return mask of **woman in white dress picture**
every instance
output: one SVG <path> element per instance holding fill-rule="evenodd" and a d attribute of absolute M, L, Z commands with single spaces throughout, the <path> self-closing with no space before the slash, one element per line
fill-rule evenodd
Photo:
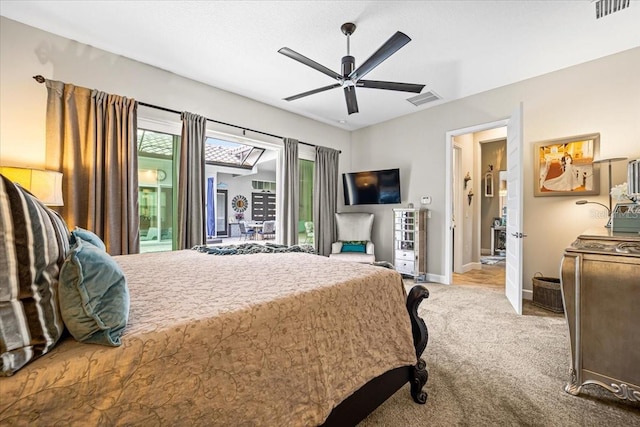
<path fill-rule="evenodd" d="M 573 157 L 567 153 L 561 158 L 561 163 L 562 173 L 558 176 L 548 179 L 543 182 L 543 187 L 552 191 L 572 191 L 580 187 L 582 183 L 579 175 L 580 171 L 573 164 Z"/>
<path fill-rule="evenodd" d="M 599 187 L 599 165 L 593 163 L 599 152 L 599 133 L 585 135 L 581 135 L 559 139 L 543 141 L 535 144 L 535 152 L 534 171 L 535 175 L 534 196 L 548 196 L 600 194 Z"/>

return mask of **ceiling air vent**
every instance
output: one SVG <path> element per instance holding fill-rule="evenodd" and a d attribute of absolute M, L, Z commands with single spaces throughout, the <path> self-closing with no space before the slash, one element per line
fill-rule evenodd
<path fill-rule="evenodd" d="M 630 6 L 630 0 L 598 0 L 594 1 L 596 8 L 596 18 L 598 19 L 613 13 L 618 12 Z"/>
<path fill-rule="evenodd" d="M 428 91 L 419 95 L 406 99 L 410 102 L 416 106 L 418 106 L 441 99 L 441 97 L 434 92 L 432 91 Z"/>

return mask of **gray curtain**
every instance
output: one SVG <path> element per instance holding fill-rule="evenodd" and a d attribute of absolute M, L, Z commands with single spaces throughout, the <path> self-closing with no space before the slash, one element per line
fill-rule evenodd
<path fill-rule="evenodd" d="M 58 209 L 70 228 L 77 226 L 92 231 L 102 238 L 109 253 L 115 255 L 139 253 L 138 170 L 137 143 L 137 102 L 133 99 L 50 80 L 45 81 L 48 93 L 46 120 L 46 168 L 63 172 L 63 188 L 64 206 Z"/>
<path fill-rule="evenodd" d="M 319 255 L 328 256 L 331 252 L 331 245 L 335 240 L 336 235 L 335 226 L 335 213 L 337 209 L 339 151 L 329 148 L 316 146 L 315 161 L 313 208 L 313 218 L 315 230 L 315 249 Z"/>
<path fill-rule="evenodd" d="M 281 178 L 277 185 L 277 224 L 276 229 L 278 241 L 283 244 L 288 245 L 294 245 L 298 243 L 299 191 L 299 171 L 298 148 L 298 141 L 294 139 L 283 138 L 284 148 L 280 164 L 281 170 Z"/>
<path fill-rule="evenodd" d="M 204 189 L 205 173 L 205 164 L 204 149 L 206 137 L 206 118 L 192 113 L 184 112 L 181 114 L 182 124 L 182 129 L 179 156 L 178 181 L 177 249 L 187 249 L 206 243 L 205 214 L 205 193 Z"/>

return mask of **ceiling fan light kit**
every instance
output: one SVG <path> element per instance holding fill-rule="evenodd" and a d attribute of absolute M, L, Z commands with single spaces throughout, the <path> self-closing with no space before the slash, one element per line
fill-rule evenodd
<path fill-rule="evenodd" d="M 348 114 L 358 113 L 358 106 L 355 88 L 359 87 L 417 93 L 422 91 L 425 85 L 384 81 L 364 80 L 362 78 L 380 64 L 405 45 L 411 40 L 408 36 L 399 31 L 386 41 L 379 49 L 357 68 L 355 66 L 355 58 L 350 55 L 350 37 L 356 29 L 356 25 L 352 23 L 346 23 L 341 26 L 341 30 L 347 37 L 347 55 L 341 58 L 341 75 L 330 69 L 286 47 L 281 48 L 278 52 L 335 79 L 337 83 L 297 94 L 283 99 L 290 101 L 332 89 L 342 87 L 344 91 Z"/>

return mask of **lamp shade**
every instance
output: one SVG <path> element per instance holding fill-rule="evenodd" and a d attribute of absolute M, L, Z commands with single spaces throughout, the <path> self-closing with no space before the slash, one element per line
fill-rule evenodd
<path fill-rule="evenodd" d="M 30 192 L 44 204 L 50 206 L 63 206 L 62 185 L 62 173 L 53 171 L 25 168 L 0 166 L 0 173 L 13 182 L 18 184 Z"/>

